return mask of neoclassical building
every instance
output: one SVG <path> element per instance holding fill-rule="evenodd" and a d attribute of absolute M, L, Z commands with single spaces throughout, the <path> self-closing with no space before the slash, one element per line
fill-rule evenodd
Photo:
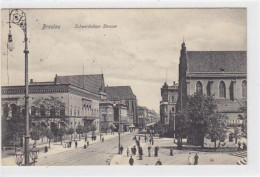
<path fill-rule="evenodd" d="M 236 140 L 233 141 L 234 127 L 238 128 L 240 133 L 242 128 L 243 120 L 242 122 L 243 113 L 240 109 L 246 105 L 247 93 L 247 51 L 187 51 L 184 41 L 181 47 L 179 69 L 179 84 L 177 110 L 181 112 L 186 109 L 188 97 L 196 92 L 208 95 L 213 94 L 215 98 L 218 107 L 218 111 L 227 115 L 229 128 L 228 133 L 228 139 L 226 140 L 226 144 L 233 145 Z"/>

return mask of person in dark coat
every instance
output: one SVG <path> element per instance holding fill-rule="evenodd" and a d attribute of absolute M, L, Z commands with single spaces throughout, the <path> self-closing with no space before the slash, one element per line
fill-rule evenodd
<path fill-rule="evenodd" d="M 149 146 L 148 149 L 148 156 L 151 157 L 151 146 Z"/>
<path fill-rule="evenodd" d="M 147 140 L 147 138 L 146 134 L 144 138 L 145 140 L 145 144 Z"/>
<path fill-rule="evenodd" d="M 149 139 L 150 145 L 152 142 L 152 138 Z"/>
<path fill-rule="evenodd" d="M 123 154 L 123 146 L 121 144 L 120 150 L 120 154 Z"/>
<path fill-rule="evenodd" d="M 139 136 L 138 140 L 140 141 L 141 137 Z"/>
<path fill-rule="evenodd" d="M 173 156 L 173 149 L 174 148 L 170 147 L 170 156 Z"/>
<path fill-rule="evenodd" d="M 162 165 L 162 162 L 160 160 L 159 158 L 155 165 Z"/>
<path fill-rule="evenodd" d="M 134 158 L 133 160 L 132 155 L 129 160 L 130 167 L 131 166 L 133 166 L 134 162 Z"/>
<path fill-rule="evenodd" d="M 136 155 L 136 152 L 137 150 L 135 146 L 133 148 L 133 154 Z"/>
<path fill-rule="evenodd" d="M 69 141 L 69 147 L 71 147 L 72 143 L 73 142 Z"/>
<path fill-rule="evenodd" d="M 142 160 L 143 152 L 143 150 L 141 146 L 139 149 L 139 160 Z"/>
<path fill-rule="evenodd" d="M 241 142 L 239 140 L 238 145 L 238 150 L 242 149 L 241 148 Z"/>
<path fill-rule="evenodd" d="M 127 158 L 129 155 L 129 148 L 127 148 Z"/>
<path fill-rule="evenodd" d="M 75 142 L 75 147 L 76 149 L 78 144 L 76 140 Z"/>
<path fill-rule="evenodd" d="M 197 152 L 194 157 L 194 165 L 198 165 L 198 161 L 199 157 L 198 158 Z"/>

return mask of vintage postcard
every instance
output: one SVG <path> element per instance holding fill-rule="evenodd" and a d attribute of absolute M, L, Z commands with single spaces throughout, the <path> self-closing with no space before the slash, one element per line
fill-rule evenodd
<path fill-rule="evenodd" d="M 93 9 L 89 8 L 75 9 L 6 9 L 1 9 L 1 52 L 1 150 L 2 154 L 1 161 L 2 166 L 89 166 L 96 165 L 111 166 L 122 165 L 126 166 L 193 165 L 247 165 L 247 12 L 247 8 L 208 8 L 126 9 Z"/>

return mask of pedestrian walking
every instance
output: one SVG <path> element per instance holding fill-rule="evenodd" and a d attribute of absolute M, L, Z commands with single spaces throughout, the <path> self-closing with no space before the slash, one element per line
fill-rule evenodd
<path fill-rule="evenodd" d="M 194 165 L 198 165 L 198 157 L 199 159 L 197 152 L 194 157 Z"/>
<path fill-rule="evenodd" d="M 159 158 L 155 165 L 162 165 L 162 162 L 160 160 Z"/>
<path fill-rule="evenodd" d="M 142 160 L 143 152 L 143 150 L 141 146 L 139 149 L 139 160 Z"/>
<path fill-rule="evenodd" d="M 170 147 L 170 156 L 173 156 L 173 147 Z"/>
<path fill-rule="evenodd" d="M 188 158 L 188 162 L 190 166 L 192 163 L 191 154 L 189 151 Z"/>
<path fill-rule="evenodd" d="M 102 137 L 102 142 L 104 142 L 104 137 Z"/>
<path fill-rule="evenodd" d="M 152 145 L 154 145 L 154 141 L 152 137 Z"/>
<path fill-rule="evenodd" d="M 149 138 L 150 145 L 152 142 L 152 138 Z"/>
<path fill-rule="evenodd" d="M 123 154 L 123 146 L 121 144 L 120 150 L 120 154 Z"/>
<path fill-rule="evenodd" d="M 69 141 L 69 147 L 71 147 L 72 143 L 73 142 Z"/>
<path fill-rule="evenodd" d="M 144 138 L 145 140 L 145 144 L 147 140 L 147 138 L 146 134 Z"/>
<path fill-rule="evenodd" d="M 139 136 L 138 140 L 140 141 L 141 137 Z"/>
<path fill-rule="evenodd" d="M 133 160 L 132 155 L 129 160 L 130 167 L 131 166 L 133 166 L 134 162 L 134 158 Z"/>
<path fill-rule="evenodd" d="M 149 146 L 148 149 L 148 156 L 151 157 L 151 146 Z"/>
<path fill-rule="evenodd" d="M 129 148 L 127 148 L 127 158 L 129 155 Z"/>
<path fill-rule="evenodd" d="M 154 153 L 155 157 L 159 157 L 158 156 L 159 147 L 157 145 L 155 148 L 155 155 Z"/>
<path fill-rule="evenodd" d="M 137 150 L 135 146 L 133 148 L 133 154 L 136 155 L 136 152 Z"/>
<path fill-rule="evenodd" d="M 75 147 L 76 149 L 78 144 L 76 140 L 75 142 Z"/>
<path fill-rule="evenodd" d="M 89 146 L 89 141 L 87 141 L 87 146 Z"/>

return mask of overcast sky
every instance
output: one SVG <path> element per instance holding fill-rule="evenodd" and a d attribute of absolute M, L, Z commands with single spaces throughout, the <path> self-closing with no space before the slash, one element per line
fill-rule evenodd
<path fill-rule="evenodd" d="M 116 9 L 75 9 L 61 10 L 53 9 L 51 10 L 35 9 L 33 10 L 23 10 L 27 15 L 29 46 L 29 78 L 33 78 L 36 81 L 53 81 L 55 74 L 62 75 L 76 75 L 83 74 L 83 64 L 85 74 L 98 74 L 102 73 L 102 67 L 105 80 L 105 84 L 111 86 L 119 86 L 130 85 L 136 95 L 138 100 L 138 104 L 155 110 L 159 113 L 160 89 L 166 80 L 166 70 L 168 70 L 168 85 L 178 80 L 178 68 L 180 48 L 184 35 L 187 50 L 198 51 L 224 51 L 238 51 L 247 49 L 246 36 L 246 9 Z M 24 47 L 22 30 L 17 25 L 12 25 L 12 32 L 15 43 L 15 49 L 8 54 L 9 58 L 9 85 L 20 85 L 24 84 Z M 7 60 L 6 45 L 8 30 L 8 11 L 2 9 L 2 78 L 2 85 L 8 85 L 7 78 Z M 101 25 L 101 28 L 75 28 L 75 25 Z M 49 25 L 55 25 L 60 27 L 60 29 L 42 29 L 44 24 Z M 118 27 L 112 29 L 102 28 L 102 24 L 115 25 Z"/>

